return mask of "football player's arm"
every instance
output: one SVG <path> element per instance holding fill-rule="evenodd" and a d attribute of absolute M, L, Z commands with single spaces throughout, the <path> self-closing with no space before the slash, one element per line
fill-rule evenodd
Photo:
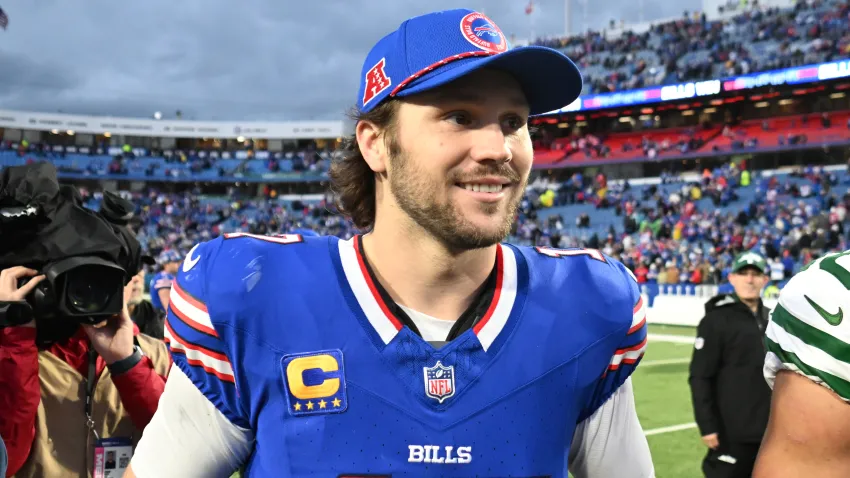
<path fill-rule="evenodd" d="M 826 270 L 816 265 L 796 275 L 783 289 L 766 329 L 765 340 L 767 351 L 764 367 L 765 380 L 773 389 L 769 423 L 754 470 L 754 477 L 785 478 L 795 476 L 806 476 L 830 478 L 850 476 L 850 357 L 850 321 L 841 316 L 850 310 L 850 293 L 844 285 L 850 283 L 850 272 L 846 271 L 845 257 L 839 255 L 820 259 L 828 265 Z"/>
<path fill-rule="evenodd" d="M 577 426 L 569 455 L 570 471 L 575 478 L 653 478 L 655 474 L 648 443 L 636 412 L 632 385 L 630 376 L 599 409 Z"/>
<path fill-rule="evenodd" d="M 624 316 L 625 325 L 620 331 L 620 340 L 579 419 L 569 454 L 569 470 L 577 478 L 651 478 L 655 476 L 650 450 L 636 412 L 632 386 L 630 378 L 644 354 L 647 343 L 646 306 L 634 278 L 620 263 L 616 265 L 623 270 L 624 288 L 630 292 L 625 294 L 618 308 Z"/>
<path fill-rule="evenodd" d="M 170 289 L 173 282 L 170 277 L 160 272 L 155 278 L 152 285 L 152 290 L 157 294 L 164 309 L 167 310 L 170 296 Z"/>
<path fill-rule="evenodd" d="M 157 291 L 160 301 L 163 305 L 163 307 L 167 310 L 169 302 L 170 290 L 167 288 L 161 288 L 157 290 Z"/>
<path fill-rule="evenodd" d="M 772 397 L 771 412 L 766 434 L 760 449 L 753 474 L 753 478 L 787 478 L 805 476 L 824 478 L 850 477 L 850 405 L 830 390 L 797 373 L 784 370 L 777 373 Z"/>
<path fill-rule="evenodd" d="M 176 363 L 172 368 L 156 413 L 153 419 L 144 430 L 130 465 L 124 477 L 141 477 L 183 476 L 187 477 L 228 476 L 243 465 L 253 448 L 253 432 L 235 425 L 203 394 Z"/>
<path fill-rule="evenodd" d="M 143 478 L 166 476 L 228 476 L 242 465 L 249 455 L 253 446 L 253 435 L 246 412 L 236 392 L 236 375 L 220 330 L 213 324 L 207 300 L 206 281 L 210 279 L 209 267 L 212 262 L 220 239 L 197 247 L 195 261 L 191 255 L 186 258 L 188 266 L 180 271 L 171 288 L 171 299 L 168 309 L 164 335 L 173 359 L 173 367 L 153 419 L 145 429 L 131 462 L 132 475 Z"/>
<path fill-rule="evenodd" d="M 716 376 L 723 356 L 721 332 L 718 328 L 714 317 L 704 317 L 700 322 L 697 328 L 697 336 L 690 364 L 689 380 L 695 419 L 702 437 L 709 436 L 718 432 L 717 419 L 717 409 L 714 392 Z"/>

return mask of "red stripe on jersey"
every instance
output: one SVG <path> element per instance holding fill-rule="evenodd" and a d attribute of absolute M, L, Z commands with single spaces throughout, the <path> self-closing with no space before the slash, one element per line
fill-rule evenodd
<path fill-rule="evenodd" d="M 625 359 L 621 360 L 618 364 L 613 364 L 609 365 L 609 367 L 606 371 L 607 373 L 607 370 L 617 370 L 621 364 L 631 365 L 638 362 L 640 360 L 641 360 L 645 353 L 641 353 L 638 358 L 632 359 Z"/>
<path fill-rule="evenodd" d="M 172 287 L 181 297 L 183 299 L 191 305 L 207 314 L 208 310 L 205 304 L 201 301 L 197 299 L 184 290 L 183 290 L 178 281 L 174 281 Z"/>
<path fill-rule="evenodd" d="M 640 296 L 638 301 L 635 305 L 633 309 L 633 314 L 636 314 L 640 309 L 643 305 L 643 300 L 642 296 Z"/>
<path fill-rule="evenodd" d="M 188 326 L 200 332 L 214 337 L 218 337 L 217 332 L 212 328 L 206 325 L 200 323 L 194 320 L 185 313 L 179 309 L 173 301 L 169 301 L 169 305 L 168 308 L 182 321 Z"/>
<path fill-rule="evenodd" d="M 195 366 L 201 367 L 204 371 L 213 375 L 220 379 L 220 380 L 235 384 L 235 379 L 232 375 L 224 374 L 204 364 L 202 361 L 186 357 L 185 359 L 188 364 Z M 171 347 L 172 354 L 177 353 L 185 355 L 185 351 L 175 347 Z"/>
<path fill-rule="evenodd" d="M 645 337 L 642 342 L 633 346 L 626 348 L 622 349 L 618 349 L 616 350 L 614 355 L 621 355 L 626 353 L 629 352 L 641 349 L 643 347 L 647 344 L 648 337 Z"/>
<path fill-rule="evenodd" d="M 486 312 L 482 318 L 473 328 L 474 333 L 478 334 L 481 330 L 491 318 L 495 310 L 500 298 L 503 281 L 504 269 L 504 262 L 502 249 L 502 245 L 497 245 L 496 254 L 496 264 L 497 272 L 495 290 L 492 300 Z"/>
<path fill-rule="evenodd" d="M 181 335 L 176 333 L 166 320 L 165 325 L 171 335 L 176 338 L 176 339 L 182 347 L 199 352 L 212 358 L 229 363 L 227 356 L 221 353 L 191 342 L 187 340 Z M 167 337 L 163 339 L 167 342 L 171 342 Z"/>
<path fill-rule="evenodd" d="M 386 317 L 393 325 L 398 330 L 402 330 L 402 324 L 389 309 L 378 291 L 376 286 L 372 280 L 360 251 L 360 244 L 361 236 L 354 236 L 354 243 L 353 245 L 360 269 L 369 289 L 375 300 Z"/>
<path fill-rule="evenodd" d="M 627 333 L 627 335 L 632 334 L 638 331 L 646 325 L 646 317 L 644 316 L 639 323 L 631 327 Z"/>

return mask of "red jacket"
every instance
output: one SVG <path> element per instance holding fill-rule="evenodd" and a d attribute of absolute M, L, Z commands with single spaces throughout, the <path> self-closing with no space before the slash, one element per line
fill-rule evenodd
<path fill-rule="evenodd" d="M 35 435 L 35 421 L 40 398 L 40 388 L 38 376 L 38 350 L 35 343 L 37 329 L 28 327 L 11 327 L 0 330 L 0 419 L 0 433 L 8 450 L 8 464 L 7 477 L 14 475 L 26 461 Z M 127 372 L 113 378 L 113 382 L 132 421 L 139 429 L 143 429 L 152 418 L 165 385 L 165 378 L 156 373 L 149 358 L 145 356 L 139 363 Z M 89 341 L 82 327 L 74 336 L 63 342 L 52 345 L 48 350 L 79 371 L 82 376 L 87 377 Z M 97 357 L 96 372 L 99 377 L 106 364 L 101 357 Z M 139 333 L 138 328 L 134 325 L 135 334 Z"/>

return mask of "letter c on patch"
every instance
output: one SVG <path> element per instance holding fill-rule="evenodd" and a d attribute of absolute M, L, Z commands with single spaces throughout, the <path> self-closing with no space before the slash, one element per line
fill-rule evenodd
<path fill-rule="evenodd" d="M 334 356 L 328 355 L 317 355 L 313 356 L 300 357 L 292 360 L 286 367 L 286 375 L 290 393 L 298 399 L 305 400 L 328 397 L 336 394 L 340 387 L 340 378 L 325 378 L 320 384 L 314 385 L 306 385 L 304 382 L 304 372 L 308 370 L 318 369 L 324 372 L 335 372 L 339 370 L 339 364 Z"/>

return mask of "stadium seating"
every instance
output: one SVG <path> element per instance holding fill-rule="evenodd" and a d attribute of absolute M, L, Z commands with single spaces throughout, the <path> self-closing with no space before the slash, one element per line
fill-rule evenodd
<path fill-rule="evenodd" d="M 797 2 L 794 8 L 744 11 L 736 15 L 725 15 L 721 19 L 709 20 L 699 15 L 691 15 L 672 22 L 655 25 L 647 32 L 624 32 L 619 35 L 603 35 L 597 31 L 573 37 L 541 38 L 533 43 L 559 48 L 576 60 L 586 80 L 583 94 L 628 90 L 641 87 L 711 78 L 717 78 L 832 60 L 847 57 L 847 15 L 850 8 L 846 3 L 838 0 L 814 2 Z"/>

